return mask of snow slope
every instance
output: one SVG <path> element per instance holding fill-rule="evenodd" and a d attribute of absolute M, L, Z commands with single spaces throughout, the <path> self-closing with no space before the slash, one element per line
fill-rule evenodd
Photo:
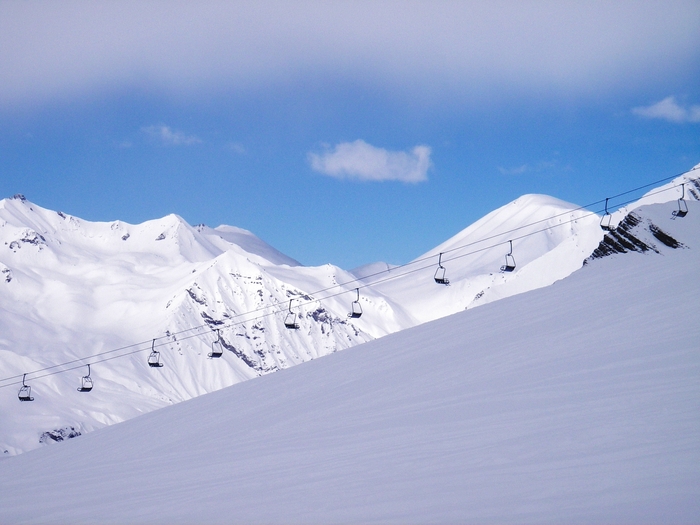
<path fill-rule="evenodd" d="M 684 219 L 670 220 L 674 202 L 638 208 L 637 230 L 652 223 L 683 245 L 673 249 L 658 241 L 655 250 L 610 255 L 589 261 L 583 268 L 556 284 L 452 315 L 305 364 L 150 413 L 64 443 L 0 460 L 0 523 L 396 523 L 688 523 L 700 521 L 700 367 L 699 338 L 700 203 L 689 202 L 690 213 Z M 33 417 L 37 404 L 16 404 L 25 417 Z"/>

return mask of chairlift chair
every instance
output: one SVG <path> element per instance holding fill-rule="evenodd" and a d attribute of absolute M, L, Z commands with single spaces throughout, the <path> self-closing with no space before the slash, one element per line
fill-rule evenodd
<path fill-rule="evenodd" d="M 687 202 L 684 199 L 684 183 L 682 183 L 682 196 L 678 199 L 678 203 L 679 209 L 671 213 L 675 217 L 679 217 L 681 218 L 686 216 L 688 212 Z"/>
<path fill-rule="evenodd" d="M 27 374 L 24 374 L 23 377 L 22 386 L 19 390 L 18 397 L 21 402 L 28 401 L 32 401 L 35 399 L 31 395 L 31 387 L 25 383 L 25 379 Z"/>
<path fill-rule="evenodd" d="M 359 288 L 357 288 L 357 299 L 351 303 L 351 310 L 347 317 L 351 318 L 360 318 L 363 312 L 359 300 L 360 296 L 359 295 Z"/>
<path fill-rule="evenodd" d="M 152 345 L 152 349 L 151 353 L 148 358 L 148 362 L 149 366 L 157 368 L 159 367 L 163 367 L 163 363 L 160 362 L 160 352 L 155 350 L 154 346 L 155 344 L 155 339 L 153 339 Z"/>
<path fill-rule="evenodd" d="M 221 340 L 220 331 L 221 330 L 217 329 L 217 340 L 213 342 L 211 347 L 211 351 L 208 355 L 209 358 L 220 358 L 223 353 L 223 346 Z"/>
<path fill-rule="evenodd" d="M 441 261 L 442 251 L 439 255 L 439 260 L 438 267 L 435 272 L 434 279 L 437 284 L 449 285 L 450 281 L 446 277 L 446 269 L 441 265 Z"/>
<path fill-rule="evenodd" d="M 93 381 L 90 375 L 90 364 L 88 364 L 88 375 L 81 377 L 81 386 L 77 390 L 80 392 L 90 392 L 93 388 Z"/>
<path fill-rule="evenodd" d="M 512 240 L 510 240 L 510 249 L 509 253 L 505 257 L 505 264 L 499 269 L 503 272 L 511 272 L 516 268 L 516 263 L 513 254 Z"/>
<path fill-rule="evenodd" d="M 611 224 L 612 216 L 608 211 L 608 202 L 609 198 L 606 198 L 605 205 L 605 213 L 601 219 L 600 223 L 600 227 L 605 231 L 612 231 L 616 228 Z"/>
<path fill-rule="evenodd" d="M 293 330 L 299 329 L 299 325 L 296 321 L 297 315 L 296 313 L 292 312 L 291 307 L 293 299 L 290 299 L 289 310 L 284 320 L 284 324 L 287 329 L 295 329 Z"/>

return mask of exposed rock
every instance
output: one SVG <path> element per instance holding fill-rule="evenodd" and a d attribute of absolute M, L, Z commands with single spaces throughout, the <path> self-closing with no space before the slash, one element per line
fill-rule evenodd
<path fill-rule="evenodd" d="M 656 240 L 668 247 L 675 249 L 685 246 L 648 219 L 644 219 L 634 212 L 630 212 L 614 230 L 607 232 L 599 245 L 585 261 L 584 265 L 592 260 L 620 253 L 637 252 L 642 253 L 650 251 L 659 254 L 659 249 L 652 241 Z"/>
<path fill-rule="evenodd" d="M 67 426 L 62 428 L 49 431 L 42 433 L 39 440 L 40 443 L 45 444 L 53 442 L 59 442 L 80 436 L 81 432 L 77 430 L 72 426 Z"/>

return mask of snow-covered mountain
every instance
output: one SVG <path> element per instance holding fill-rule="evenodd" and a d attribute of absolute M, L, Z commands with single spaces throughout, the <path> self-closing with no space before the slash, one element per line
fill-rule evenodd
<path fill-rule="evenodd" d="M 674 218 L 675 199 L 666 203 L 636 207 L 616 235 L 607 234 L 585 266 L 558 283 L 417 326 L 293 368 L 156 411 L 67 442 L 0 461 L 0 522 L 83 523 L 398 523 L 697 523 L 700 519 L 700 381 L 700 310 L 696 307 L 700 291 L 700 203 L 689 199 L 687 216 Z M 13 411 L 35 418 L 37 403 L 16 403 Z"/>
<path fill-rule="evenodd" d="M 30 419 L 16 411 L 16 395 L 0 395 L 0 452 L 11 454 L 37 447 L 43 441 L 88 431 L 155 409 L 352 346 L 415 324 L 402 308 L 371 290 L 363 291 L 361 302 L 365 315 L 358 319 L 347 319 L 356 290 L 318 301 L 310 294 L 334 286 L 354 279 L 351 274 L 331 265 L 304 268 L 245 230 L 224 226 L 214 229 L 205 226 L 191 227 L 175 214 L 134 226 L 123 222 L 93 223 L 62 213 L 46 210 L 20 196 L 0 201 L 0 343 L 0 376 L 4 394 L 16 390 L 24 372 L 36 395 Z M 89 394 L 76 391 L 82 376 L 87 374 L 87 363 L 93 363 L 90 372 L 96 386 Z M 153 338 L 165 366 L 154 369 L 147 364 Z M 226 350 L 220 359 L 206 358 L 218 336 Z M 299 330 L 289 330 L 283 324 L 290 302 Z M 76 369 L 46 377 L 38 377 L 72 368 Z"/>
<path fill-rule="evenodd" d="M 601 241 L 603 233 L 599 226 L 600 217 L 575 205 L 542 195 L 525 195 L 487 215 L 445 242 L 421 256 L 408 268 L 429 266 L 421 279 L 412 274 L 378 283 L 375 288 L 405 306 L 410 313 L 422 322 L 433 320 L 472 307 L 551 284 L 569 275 L 581 267 L 583 261 Z M 433 278 L 438 268 L 438 261 L 445 269 L 445 277 L 450 283 L 446 286 L 437 286 Z M 510 240 L 512 240 L 512 258 L 515 262 L 515 270 L 510 272 L 500 271 L 506 263 L 506 255 L 511 251 Z"/>
<path fill-rule="evenodd" d="M 92 223 L 63 213 L 46 210 L 20 196 L 0 201 L 0 400 L 0 454 L 11 455 L 133 417 L 137 415 L 319 357 L 438 318 L 499 299 L 549 285 L 579 269 L 605 238 L 597 215 L 550 197 L 529 194 L 491 213 L 415 261 L 397 268 L 378 263 L 347 272 L 335 266 L 304 267 L 248 232 L 231 226 L 191 226 L 175 215 L 133 226 L 122 222 Z M 678 180 L 653 194 L 654 202 L 675 202 Z M 17 392 L 25 372 L 36 401 L 18 404 Z M 437 285 L 433 278 L 440 252 L 450 286 Z M 88 365 L 96 386 L 89 394 L 76 391 Z M 513 272 L 500 272 L 511 239 L 516 266 Z M 347 318 L 358 287 L 363 315 L 359 318 Z M 284 326 L 290 302 L 300 329 L 291 331 Z M 147 360 L 152 346 L 160 355 L 163 368 L 149 368 Z M 220 359 L 207 358 L 217 339 L 225 349 Z M 700 185 L 687 184 L 686 199 L 696 200 Z"/>

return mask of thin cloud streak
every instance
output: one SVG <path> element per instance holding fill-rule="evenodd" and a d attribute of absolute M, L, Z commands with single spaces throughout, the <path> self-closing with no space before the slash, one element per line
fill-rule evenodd
<path fill-rule="evenodd" d="M 368 181 L 399 181 L 409 183 L 415 183 L 427 181 L 427 172 L 431 165 L 430 159 L 431 149 L 424 145 L 415 146 L 410 152 L 396 151 L 391 151 L 373 146 L 361 140 L 337 144 L 334 149 L 320 154 L 312 152 L 308 154 L 308 159 L 313 170 L 326 175 L 337 178 L 347 178 Z"/>
<path fill-rule="evenodd" d="M 141 128 L 141 131 L 149 136 L 157 139 L 166 145 L 174 145 L 179 146 L 181 145 L 188 146 L 202 143 L 202 140 L 193 135 L 187 135 L 179 131 L 173 131 L 170 127 L 163 124 L 158 125 L 154 125 Z"/>
<path fill-rule="evenodd" d="M 514 168 L 504 168 L 499 166 L 498 169 L 502 175 L 519 175 L 525 173 L 530 170 L 529 165 L 525 164 Z"/>
<path fill-rule="evenodd" d="M 90 2 L 67 0 L 60 2 L 0 1 L 0 105 L 32 103 L 126 88 L 141 88 L 176 94 L 253 88 L 273 82 L 286 84 L 306 75 L 326 79 L 353 78 L 369 86 L 449 94 L 485 94 L 512 89 L 537 95 L 543 87 L 566 93 L 590 93 L 669 73 L 700 59 L 700 2 L 689 0 L 666 2 L 578 2 L 556 1 L 528 2 L 409 2 L 390 0 L 371 2 L 255 1 Z"/>
<path fill-rule="evenodd" d="M 555 159 L 550 161 L 541 161 L 535 165 L 525 164 L 511 168 L 498 167 L 499 172 L 503 175 L 521 175 L 527 173 L 538 173 L 554 169 L 558 166 L 558 162 Z"/>
<path fill-rule="evenodd" d="M 244 145 L 238 142 L 230 142 L 226 144 L 225 148 L 230 151 L 234 152 L 240 155 L 244 155 L 248 152 L 247 151 Z"/>
<path fill-rule="evenodd" d="M 632 109 L 632 113 L 643 118 L 664 120 L 675 123 L 683 123 L 687 122 L 694 123 L 700 122 L 700 105 L 692 105 L 686 108 L 679 105 L 672 95 L 660 101 L 647 107 L 637 107 Z"/>

